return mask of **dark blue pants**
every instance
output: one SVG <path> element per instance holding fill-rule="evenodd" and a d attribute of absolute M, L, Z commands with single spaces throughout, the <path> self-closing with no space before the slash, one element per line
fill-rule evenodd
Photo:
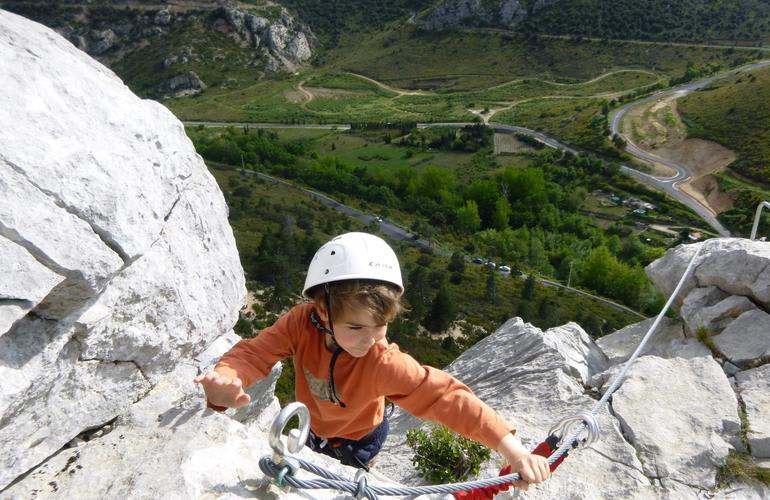
<path fill-rule="evenodd" d="M 389 426 L 387 416 L 382 421 L 371 433 L 356 441 L 340 438 L 330 438 L 326 440 L 317 436 L 311 431 L 307 443 L 312 450 L 332 457 L 347 465 L 363 469 L 369 471 L 369 465 L 380 451 L 389 433 Z"/>

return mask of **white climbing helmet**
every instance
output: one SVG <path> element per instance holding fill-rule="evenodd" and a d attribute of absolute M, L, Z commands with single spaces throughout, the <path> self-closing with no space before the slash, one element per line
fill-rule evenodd
<path fill-rule="evenodd" d="M 303 291 L 303 295 L 307 296 L 307 291 L 314 286 L 325 283 L 351 279 L 366 279 L 377 280 L 394 284 L 403 291 L 403 286 L 399 263 L 395 253 L 389 245 L 382 239 L 372 234 L 357 232 L 352 232 L 337 236 L 319 248 L 309 265 Z"/>

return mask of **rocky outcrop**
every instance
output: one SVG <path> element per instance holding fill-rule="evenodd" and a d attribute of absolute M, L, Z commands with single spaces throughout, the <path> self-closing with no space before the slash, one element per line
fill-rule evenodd
<path fill-rule="evenodd" d="M 113 74 L 48 29 L 0 11 L 0 59 L 7 63 L 0 79 L 0 267 L 0 346 L 0 498 L 341 498 L 334 490 L 306 492 L 278 488 L 258 470 L 258 458 L 271 453 L 266 430 L 277 409 L 272 387 L 281 369 L 278 365 L 267 379 L 250 388 L 251 407 L 218 415 L 207 409 L 192 377 L 208 369 L 238 338 L 231 329 L 246 293 L 223 198 L 177 120 L 161 105 L 136 98 Z M 716 471 L 733 451 L 749 451 L 757 461 L 770 457 L 767 286 L 769 243 L 719 239 L 709 241 L 680 302 L 683 321 L 666 319 L 607 407 L 596 415 L 603 434 L 592 446 L 573 451 L 551 480 L 526 493 L 524 498 L 768 498 L 767 486 L 739 483 L 720 489 Z M 464 353 L 447 368 L 514 425 L 525 444 L 532 447 L 561 419 L 591 408 L 654 321 L 635 324 L 595 342 L 574 323 L 542 331 L 516 317 Z M 423 423 L 399 411 L 371 482 L 420 484 L 411 464 L 412 452 L 405 444 L 405 430 Z M 670 292 L 697 247 L 685 246 L 673 249 L 647 269 L 663 293 Z M 304 448 L 299 456 L 352 479 L 354 471 Z M 483 466 L 482 476 L 496 475 L 500 465 L 495 457 Z"/>
<path fill-rule="evenodd" d="M 195 72 L 189 71 L 172 77 L 167 83 L 168 97 L 180 97 L 199 94 L 206 88 L 205 84 L 198 76 Z"/>
<path fill-rule="evenodd" d="M 83 5 L 61 10 L 45 17 L 45 22 L 80 49 L 97 58 L 106 65 L 116 65 L 128 57 L 145 57 L 136 54 L 150 45 L 161 48 L 150 53 L 159 60 L 150 62 L 161 70 L 177 70 L 173 74 L 162 74 L 163 82 L 153 83 L 152 90 L 148 86 L 146 66 L 142 75 L 122 75 L 129 80 L 134 76 L 140 77 L 142 91 L 153 97 L 178 97 L 197 94 L 210 85 L 217 85 L 222 82 L 206 82 L 196 75 L 195 79 L 189 78 L 192 71 L 202 66 L 210 66 L 220 58 L 229 57 L 231 64 L 262 72 L 293 71 L 309 61 L 318 42 L 310 28 L 297 22 L 282 6 L 270 3 L 262 6 L 250 5 L 222 0 L 217 2 L 197 2 L 165 8 L 121 6 L 99 6 L 97 16 L 89 5 Z M 188 46 L 212 29 L 224 34 L 232 40 L 220 36 L 220 46 L 197 47 L 194 51 Z"/>
<path fill-rule="evenodd" d="M 770 310 L 770 247 L 758 243 L 746 245 L 746 240 L 735 238 L 719 238 L 691 245 L 683 245 L 667 251 L 664 257 L 648 266 L 647 273 L 659 291 L 665 295 L 670 295 L 690 260 L 700 246 L 705 245 L 692 277 L 684 286 L 676 304 L 680 304 L 692 289 L 714 287 L 726 294 L 750 297 L 758 304 Z"/>
<path fill-rule="evenodd" d="M 770 495 L 770 488 L 756 484 L 718 484 L 718 472 L 730 453 L 750 451 L 759 464 L 767 455 L 770 392 L 766 360 L 762 356 L 767 328 L 763 323 L 762 287 L 752 274 L 724 268 L 732 257 L 745 264 L 747 255 L 764 255 L 770 248 L 769 243 L 714 240 L 702 260 L 722 264 L 700 264 L 684 301 L 690 312 L 684 321 L 663 318 L 656 333 L 613 396 L 607 410 L 600 413 L 601 441 L 571 454 L 550 481 L 520 496 L 530 498 L 698 498 L 702 497 L 763 499 Z M 549 426 L 566 416 L 590 409 L 654 323 L 653 317 L 593 342 L 575 324 L 543 332 L 517 319 L 512 320 L 470 349 L 447 368 L 517 427 L 524 443 L 532 447 L 547 435 Z M 378 465 L 389 477 L 407 483 L 420 482 L 410 463 L 412 454 L 404 442 L 407 429 L 425 424 L 397 410 L 386 451 Z M 749 360 L 713 351 L 693 336 L 705 317 L 716 319 L 723 333 L 712 338 L 717 347 L 722 334 L 743 331 L 742 344 L 754 353 L 750 365 L 762 364 L 757 368 L 747 368 Z M 677 247 L 648 269 L 666 283 L 662 293 L 672 290 L 696 248 Z M 714 286 L 719 273 L 741 277 L 743 282 L 731 282 L 727 290 Z M 496 474 L 499 466 L 494 458 L 480 474 L 485 477 Z M 743 426 L 739 412 L 744 406 L 748 426 Z M 733 295 L 738 290 L 757 290 L 747 295 Z M 670 267 L 667 273 L 660 270 L 663 263 Z M 713 314 L 705 316 L 699 312 L 710 309 Z M 513 498 L 508 493 L 496 498 Z"/>
<path fill-rule="evenodd" d="M 422 17 L 419 24 L 424 28 L 430 30 L 441 30 L 459 27 L 488 27 L 511 28 L 532 14 L 547 6 L 558 2 L 560 0 L 539 0 L 535 2 L 528 2 L 517 0 L 497 0 L 493 1 L 477 0 L 446 0 L 435 7 Z"/>
<path fill-rule="evenodd" d="M 222 194 L 178 122 L 164 106 L 135 97 L 113 73 L 78 50 L 50 29 L 0 10 L 0 58 L 4 62 L 0 80 L 0 244 L 2 279 L 0 294 L 0 489 L 57 451 L 82 432 L 114 420 L 153 389 L 170 372 L 191 361 L 215 339 L 230 332 L 245 297 L 244 280 Z"/>

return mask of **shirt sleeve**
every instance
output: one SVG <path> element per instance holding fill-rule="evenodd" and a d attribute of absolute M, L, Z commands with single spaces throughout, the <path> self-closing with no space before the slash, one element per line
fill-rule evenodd
<path fill-rule="evenodd" d="M 391 400 L 415 416 L 438 422 L 468 438 L 481 443 L 495 451 L 504 436 L 515 429 L 491 408 L 473 394 L 470 388 L 446 372 L 429 366 L 422 366 L 412 357 L 399 351 L 398 346 L 392 345 L 386 353 L 375 378 L 381 385 L 380 389 Z"/>
<path fill-rule="evenodd" d="M 301 323 L 309 312 L 307 304 L 296 306 L 277 320 L 272 326 L 265 328 L 254 338 L 241 340 L 225 353 L 215 367 L 215 371 L 230 378 L 240 378 L 244 388 L 249 386 L 268 375 L 275 363 L 294 354 L 297 336 L 301 334 Z"/>

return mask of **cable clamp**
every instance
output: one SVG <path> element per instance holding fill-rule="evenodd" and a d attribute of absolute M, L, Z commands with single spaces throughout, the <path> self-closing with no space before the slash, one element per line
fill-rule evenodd
<path fill-rule="evenodd" d="M 582 411 L 577 414 L 563 419 L 551 428 L 548 434 L 557 436 L 560 441 L 572 431 L 573 426 L 582 424 L 588 430 L 588 435 L 581 442 L 575 441 L 572 445 L 574 449 L 580 445 L 588 447 L 594 442 L 600 438 L 600 427 L 596 418 L 592 413 L 586 411 Z"/>
<path fill-rule="evenodd" d="M 355 496 L 356 499 L 366 498 L 367 496 L 368 479 L 366 475 L 366 471 L 360 468 L 356 473 L 354 477 L 354 481 L 357 482 L 358 486 Z"/>
<path fill-rule="evenodd" d="M 279 413 L 272 424 L 269 433 L 269 443 L 274 452 L 275 462 L 282 462 L 284 455 L 288 453 L 295 454 L 299 452 L 305 444 L 309 435 L 310 425 L 310 417 L 309 412 L 306 406 L 299 402 L 294 402 L 283 408 Z M 295 414 L 299 419 L 299 427 L 288 432 L 286 447 L 281 439 L 282 433 L 288 422 Z"/>

